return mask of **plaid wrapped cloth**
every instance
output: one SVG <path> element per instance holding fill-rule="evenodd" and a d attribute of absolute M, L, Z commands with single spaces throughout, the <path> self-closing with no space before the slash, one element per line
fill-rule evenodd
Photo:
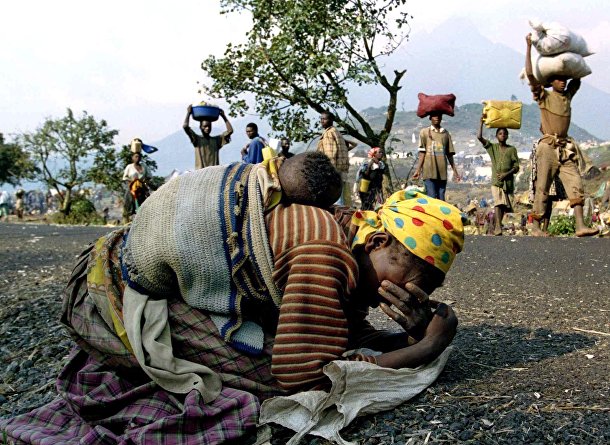
<path fill-rule="evenodd" d="M 330 128 L 325 129 L 318 143 L 317 151 L 321 152 L 328 156 L 335 168 L 341 173 L 347 173 L 349 170 L 349 161 L 347 145 L 343 137 L 337 129 L 333 126 L 329 127 Z"/>
<path fill-rule="evenodd" d="M 196 390 L 184 396 L 173 395 L 163 390 L 146 376 L 131 353 L 99 311 L 95 301 L 102 289 L 88 290 L 87 271 L 98 260 L 108 267 L 103 288 L 117 294 L 109 302 L 118 309 L 121 305 L 120 282 L 111 280 L 112 270 L 119 266 L 118 251 L 124 233 L 117 230 L 104 239 L 105 248 L 100 250 L 91 247 L 82 254 L 65 291 L 62 321 L 78 344 L 57 381 L 58 400 L 16 418 L 0 421 L 0 426 L 16 444 L 188 444 L 216 444 L 238 440 L 243 443 L 244 437 L 255 430 L 261 400 L 282 393 L 270 372 L 271 338 L 265 340 L 265 354 L 257 357 L 248 356 L 230 346 L 220 336 L 215 325 L 208 316 L 180 301 L 170 301 L 169 306 L 172 339 L 176 353 L 186 359 L 203 364 L 217 372 L 223 383 L 222 393 L 212 402 L 206 404 Z"/>

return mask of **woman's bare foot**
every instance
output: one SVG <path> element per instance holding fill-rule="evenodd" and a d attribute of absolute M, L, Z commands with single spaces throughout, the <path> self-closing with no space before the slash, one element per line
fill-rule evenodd
<path fill-rule="evenodd" d="M 600 231 L 596 228 L 589 228 L 585 227 L 576 231 L 575 235 L 578 237 L 585 237 L 597 235 Z"/>

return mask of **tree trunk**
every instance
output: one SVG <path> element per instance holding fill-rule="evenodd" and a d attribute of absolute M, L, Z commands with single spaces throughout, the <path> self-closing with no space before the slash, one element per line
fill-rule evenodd
<path fill-rule="evenodd" d="M 65 214 L 63 215 L 68 215 L 70 211 L 71 203 L 72 199 L 71 198 L 71 188 L 66 188 L 65 194 L 64 195 L 62 199 L 61 213 Z"/>

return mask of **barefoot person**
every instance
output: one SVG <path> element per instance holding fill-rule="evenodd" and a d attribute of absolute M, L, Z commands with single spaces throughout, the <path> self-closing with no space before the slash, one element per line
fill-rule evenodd
<path fill-rule="evenodd" d="M 536 189 L 532 213 L 533 221 L 532 235 L 537 236 L 545 236 L 540 227 L 540 222 L 543 218 L 547 205 L 549 189 L 554 176 L 558 174 L 565 188 L 571 206 L 574 210 L 576 229 L 576 236 L 580 237 L 598 234 L 598 229 L 586 227 L 583 216 L 584 190 L 578 168 L 578 149 L 574 140 L 568 136 L 571 117 L 571 100 L 580 87 L 581 83 L 580 79 L 573 79 L 568 82 L 567 76 L 557 75 L 551 76 L 547 81 L 551 89 L 547 90 L 534 76 L 531 58 L 531 34 L 527 34 L 526 39 L 526 54 L 525 65 L 526 73 L 534 99 L 538 103 L 541 114 L 541 130 L 543 136 L 538 143 L 536 157 L 537 170 Z"/>
<path fill-rule="evenodd" d="M 334 360 L 366 361 L 390 368 L 414 367 L 432 362 L 449 345 L 456 332 L 457 320 L 450 306 L 433 302 L 427 296 L 440 286 L 463 242 L 463 229 L 458 209 L 420 194 L 401 191 L 390 197 L 378 212 L 356 212 L 338 207 L 334 215 L 320 208 L 294 203 L 265 207 L 269 181 L 263 165 L 239 164 L 207 168 L 174 178 L 149 197 L 131 225 L 106 235 L 83 253 L 66 290 L 62 319 L 78 345 L 58 379 L 59 397 L 50 404 L 16 418 L 0 422 L 9 442 L 30 443 L 32 438 L 53 442 L 108 443 L 157 443 L 162 436 L 164 443 L 245 443 L 245 436 L 255 430 L 261 401 L 271 396 L 327 387 L 323 366 Z M 303 186 L 291 181 L 304 158 L 296 155 L 280 166 L 279 178 L 289 203 Z M 365 320 L 369 306 L 378 306 L 402 327 L 402 332 L 377 331 Z M 341 191 L 337 171 L 326 169 L 334 189 L 324 194 L 327 203 L 337 199 Z M 344 352 L 361 347 L 380 351 L 380 356 L 361 352 L 343 359 Z"/>
<path fill-rule="evenodd" d="M 495 214 L 494 235 L 502 235 L 502 221 L 505 214 L 513 212 L 512 203 L 514 199 L 514 176 L 519 170 L 519 161 L 516 148 L 507 144 L 508 136 L 508 129 L 499 127 L 496 131 L 496 137 L 499 143 L 492 143 L 483 137 L 483 126 L 484 120 L 482 117 L 477 135 L 478 139 L 490 155 L 492 166 L 492 185 L 491 189 L 494 202 Z"/>

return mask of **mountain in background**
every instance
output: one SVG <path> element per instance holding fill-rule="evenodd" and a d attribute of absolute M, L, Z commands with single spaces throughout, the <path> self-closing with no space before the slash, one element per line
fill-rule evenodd
<path fill-rule="evenodd" d="M 504 45 L 492 42 L 481 34 L 468 18 L 456 18 L 448 21 L 428 33 L 423 32 L 414 35 L 393 54 L 384 61 L 384 71 L 390 73 L 394 70 L 407 70 L 399 97 L 399 108 L 403 111 L 416 109 L 418 102 L 417 95 L 420 91 L 429 94 L 454 93 L 457 97 L 457 105 L 476 103 L 489 99 L 510 100 L 512 96 L 525 103 L 533 103 L 529 87 L 518 78 L 524 64 L 524 55 Z M 573 100 L 572 121 L 603 140 L 610 140 L 610 113 L 606 112 L 610 104 L 610 94 L 587 84 L 586 77 L 580 90 Z M 358 109 L 382 106 L 378 98 L 382 90 L 371 86 L 351 89 L 350 99 Z M 525 51 L 525 38 L 522 45 Z"/>

